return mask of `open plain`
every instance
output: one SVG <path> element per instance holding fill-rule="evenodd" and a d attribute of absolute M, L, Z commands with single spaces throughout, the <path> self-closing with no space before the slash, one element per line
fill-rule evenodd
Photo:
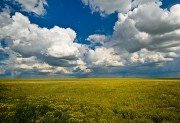
<path fill-rule="evenodd" d="M 0 79 L 0 122 L 3 123 L 22 123 L 32 123 L 36 122 L 49 123 L 51 122 L 56 123 L 123 123 L 180 123 L 180 79 L 149 79 L 123 78 L 121 79 L 117 78 L 112 79 L 108 78 L 99 79 L 91 78 L 85 79 Z"/>

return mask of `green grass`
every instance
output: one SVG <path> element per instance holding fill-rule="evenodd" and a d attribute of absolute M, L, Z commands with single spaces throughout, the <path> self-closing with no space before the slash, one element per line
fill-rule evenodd
<path fill-rule="evenodd" d="M 43 123 L 114 123 L 180 123 L 180 79 L 115 79 L 111 79 L 105 78 L 107 79 L 0 79 L 0 123 L 32 123 L 36 122 Z"/>

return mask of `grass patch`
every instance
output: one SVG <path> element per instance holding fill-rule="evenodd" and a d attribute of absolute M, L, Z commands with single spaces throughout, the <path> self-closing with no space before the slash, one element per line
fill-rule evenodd
<path fill-rule="evenodd" d="M 111 79 L 107 78 L 95 79 L 90 79 L 0 79 L 0 122 L 5 123 L 11 123 L 9 122 L 18 123 L 49 123 L 51 122 L 58 123 L 120 123 L 176 123 L 180 122 L 180 79 L 138 79 L 134 78 L 130 79 Z"/>

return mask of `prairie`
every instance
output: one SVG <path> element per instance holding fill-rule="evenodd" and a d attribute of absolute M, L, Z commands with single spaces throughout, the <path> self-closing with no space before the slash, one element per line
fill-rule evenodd
<path fill-rule="evenodd" d="M 57 123 L 180 123 L 180 79 L 149 79 L 127 78 L 89 78 L 85 79 L 80 79 L 0 79 L 0 122 L 3 123 L 52 123 L 50 122 Z"/>

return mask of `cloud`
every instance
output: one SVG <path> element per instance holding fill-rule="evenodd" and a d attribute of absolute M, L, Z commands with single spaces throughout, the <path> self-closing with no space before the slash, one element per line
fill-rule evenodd
<path fill-rule="evenodd" d="M 132 8 L 135 8 L 139 6 L 140 5 L 142 5 L 145 4 L 143 5 L 148 4 L 153 2 L 160 5 L 163 3 L 161 1 L 163 0 L 132 0 L 131 4 Z"/>
<path fill-rule="evenodd" d="M 131 0 L 114 0 L 110 2 L 109 0 L 82 0 L 82 1 L 85 5 L 89 5 L 93 13 L 94 12 L 100 12 L 102 16 L 103 15 L 111 14 L 115 12 L 120 12 L 124 13 L 128 12 L 129 9 L 131 9 Z"/>
<path fill-rule="evenodd" d="M 130 64 L 127 60 L 131 61 L 131 64 L 135 64 L 139 63 L 142 64 L 162 62 L 171 61 L 178 56 L 178 48 L 180 36 L 180 30 L 179 25 L 180 27 L 179 18 L 180 20 L 179 13 L 180 5 L 178 4 L 171 7 L 170 10 L 160 8 L 162 3 L 158 0 L 136 0 L 129 2 L 130 9 L 126 8 L 127 12 L 125 13 L 117 9 L 122 7 L 116 3 L 124 2 L 122 1 L 114 1 L 110 3 L 102 1 L 98 1 L 84 0 L 84 5 L 90 5 L 91 11 L 96 11 L 101 13 L 110 14 L 114 12 L 118 12 L 118 21 L 115 23 L 114 30 L 112 37 L 110 37 L 106 43 L 103 42 L 107 36 L 103 35 L 94 34 L 96 35 L 91 35 L 86 39 L 92 42 L 102 42 L 103 46 L 109 48 L 114 48 L 116 54 L 121 57 L 122 61 L 126 61 L 126 65 Z M 112 6 L 117 5 L 118 7 Z"/>
<path fill-rule="evenodd" d="M 157 4 L 153 2 L 147 4 L 141 5 L 137 8 L 131 13 L 129 14 L 129 18 L 133 19 L 135 23 L 135 26 L 139 31 L 149 33 L 147 34 L 155 35 L 159 35 L 174 31 L 175 30 L 180 29 L 180 14 L 179 16 L 180 8 L 180 4 L 175 5 L 170 8 L 170 11 L 161 9 L 158 4 Z"/>
<path fill-rule="evenodd" d="M 2 21 L 1 25 L 0 35 L 0 39 L 6 40 L 8 44 L 9 51 L 19 54 L 18 56 L 12 55 L 15 58 L 9 58 L 7 64 L 11 64 L 12 67 L 8 66 L 5 70 L 14 71 L 21 73 L 20 71 L 32 71 L 42 73 L 57 73 L 59 72 L 70 73 L 76 69 L 77 70 L 83 72 L 88 72 L 86 65 L 82 60 L 87 47 L 85 45 L 79 44 L 74 42 L 76 37 L 76 32 L 68 27 L 67 29 L 56 26 L 50 29 L 42 28 L 35 24 L 32 24 L 27 17 L 17 12 L 11 18 L 8 12 L 0 12 L 0 21 Z M 18 62 L 20 58 L 23 62 L 25 59 L 32 62 L 30 65 L 29 62 L 23 64 L 22 62 Z M 38 60 L 32 60 L 35 56 Z M 15 61 L 18 63 L 11 63 Z"/>
<path fill-rule="evenodd" d="M 8 8 L 4 9 L 0 13 L 0 41 L 6 41 L 8 46 L 4 47 L 1 43 L 0 50 L 0 54 L 1 58 L 0 63 L 0 74 L 10 74 L 14 77 L 19 77 L 29 75 L 41 75 L 52 76 L 56 75 L 75 76 L 85 75 L 88 77 L 95 77 L 99 76 L 106 77 L 118 77 L 122 76 L 135 77 L 148 77 L 173 76 L 173 74 L 168 74 L 168 72 L 177 73 L 174 75 L 178 76 L 179 74 L 178 66 L 180 53 L 180 4 L 177 4 L 171 7 L 170 10 L 160 8 L 162 3 L 158 0 L 115 0 L 110 2 L 106 0 L 82 0 L 85 5 L 89 5 L 93 12 L 99 12 L 103 16 L 117 12 L 118 14 L 118 19 L 114 26 L 114 30 L 112 35 L 107 35 L 95 34 L 88 36 L 86 40 L 90 41 L 90 44 L 81 44 L 76 42 L 76 32 L 70 28 L 63 28 L 56 26 L 50 29 L 40 27 L 36 24 L 31 23 L 29 18 L 17 12 L 11 17 Z M 15 4 L 21 5 L 22 10 L 28 12 L 32 12 L 38 15 L 44 15 L 46 11 L 44 8 L 47 4 L 45 0 L 16 0 Z"/>
<path fill-rule="evenodd" d="M 6 70 L 5 64 L 6 65 L 8 64 L 6 62 L 9 57 L 9 56 L 6 52 L 2 46 L 0 46 L 0 75 L 3 74 L 5 74 Z"/>
<path fill-rule="evenodd" d="M 80 49 L 84 47 L 83 46 L 74 42 L 74 40 L 76 36 L 76 34 L 72 29 L 68 28 L 66 29 L 55 26 L 54 28 L 50 29 L 45 28 L 41 28 L 34 24 L 31 24 L 28 18 L 23 15 L 19 13 L 15 13 L 15 15 L 10 18 L 10 17 L 6 19 L 12 21 L 12 23 L 7 23 L 7 25 L 2 27 L 1 26 L 0 35 L 1 39 L 5 38 L 8 42 L 9 47 L 14 50 L 14 51 L 19 53 L 24 57 L 28 57 L 35 56 L 40 57 L 50 64 L 58 66 L 69 66 L 72 60 L 75 63 L 71 63 L 76 65 L 75 61 L 79 58 L 81 54 Z"/>
<path fill-rule="evenodd" d="M 4 11 L 0 13 L 0 20 L 1 24 L 0 22 L 0 27 L 2 27 L 12 23 L 12 20 L 8 19 L 10 18 L 9 9 L 7 8 L 3 10 Z"/>
<path fill-rule="evenodd" d="M 124 15 L 120 13 L 119 13 L 118 17 L 119 19 L 116 23 L 114 27 L 114 31 L 113 35 L 114 45 L 119 46 L 123 46 L 127 51 L 131 52 L 135 52 L 140 50 L 144 48 L 146 48 L 149 50 L 157 50 L 160 52 L 169 48 L 174 47 L 179 45 L 180 33 L 180 20 L 179 22 L 180 16 L 177 14 L 180 9 L 180 5 L 179 4 L 175 5 L 170 8 L 170 11 L 161 9 L 158 4 L 154 3 L 150 3 L 141 5 L 132 11 L 131 11 Z"/>
<path fill-rule="evenodd" d="M 139 5 L 146 4 L 151 2 L 155 2 L 159 4 L 161 4 L 160 0 L 115 0 L 111 1 L 107 0 L 83 0 L 81 1 L 85 4 L 83 5 L 89 5 L 89 6 L 93 13 L 94 12 L 98 12 L 103 16 L 114 13 L 115 12 L 122 13 L 124 14 L 128 12 L 132 9 L 136 8 Z"/>
<path fill-rule="evenodd" d="M 16 0 L 14 1 L 21 5 L 22 10 L 28 12 L 32 12 L 38 15 L 43 15 L 47 12 L 46 11 L 44 7 L 48 5 L 46 1 L 47 0 Z"/>
<path fill-rule="evenodd" d="M 14 70 L 15 71 L 21 72 L 21 71 L 25 72 L 23 71 L 33 71 L 37 73 L 45 73 L 54 74 L 61 73 L 68 74 L 71 72 L 67 70 L 69 69 L 67 69 L 63 67 L 58 67 L 52 66 L 46 63 L 44 63 L 40 61 L 37 60 L 36 57 L 32 56 L 33 57 L 25 58 L 20 58 L 22 57 L 18 58 L 18 57 L 14 60 L 17 62 L 13 65 L 15 65 Z"/>
<path fill-rule="evenodd" d="M 158 52 L 153 51 L 149 51 L 146 49 L 141 49 L 140 51 L 133 53 L 130 55 L 130 62 L 133 64 L 138 63 L 142 64 L 151 63 L 155 63 L 167 61 L 173 61 L 173 58 L 171 57 L 176 57 L 176 54 L 173 53 L 169 54 L 169 58 L 166 58 L 166 54 L 165 54 Z"/>
<path fill-rule="evenodd" d="M 95 43 L 103 44 L 105 44 L 103 43 L 107 40 L 107 36 L 98 34 L 92 34 L 94 35 L 90 35 L 86 40 L 91 41 L 89 42 L 94 43 L 97 44 Z"/>
<path fill-rule="evenodd" d="M 169 11 L 165 9 L 164 10 L 160 8 L 161 3 L 157 1 L 134 1 L 139 2 L 137 8 L 131 10 L 126 14 L 118 13 L 118 21 L 115 23 L 114 30 L 112 37 L 111 36 L 107 39 L 105 35 L 100 35 L 96 34 L 94 35 L 90 35 L 87 39 L 92 42 L 103 42 L 101 47 L 97 47 L 93 50 L 90 50 L 88 54 L 88 59 L 87 63 L 96 66 L 101 66 L 104 71 L 104 66 L 121 66 L 120 68 L 124 69 L 126 65 L 126 69 L 130 69 L 136 66 L 144 66 L 148 65 L 152 67 L 153 66 L 165 65 L 167 62 L 171 62 L 177 58 L 180 54 L 179 49 L 179 42 L 180 36 L 179 29 L 177 25 L 179 25 L 179 18 L 177 14 L 179 10 L 179 5 L 175 5 L 171 7 Z M 158 13 L 156 14 L 152 18 L 153 13 Z M 108 55 L 103 57 L 103 54 L 108 54 Z M 146 69 L 150 69 L 150 67 L 146 67 Z M 106 40 L 106 42 L 102 41 Z M 111 68 L 106 68 L 109 69 Z"/>
<path fill-rule="evenodd" d="M 0 75 L 7 74 L 12 77 L 24 77 L 28 75 L 31 76 L 39 77 L 42 76 L 50 77 L 59 75 L 59 77 L 62 76 L 67 76 L 71 74 L 80 73 L 87 73 L 89 72 L 83 61 L 78 60 L 79 65 L 74 67 L 70 67 L 54 66 L 47 63 L 41 59 L 36 57 L 36 56 L 27 57 L 25 58 L 20 55 L 20 54 L 13 51 L 9 48 L 3 49 L 4 50 L 3 54 L 4 53 L 8 54 L 8 58 L 3 61 L 2 60 L 0 61 L 5 63 L 1 66 L 1 68 Z M 75 71 L 73 70 L 78 69 L 78 71 Z"/>
<path fill-rule="evenodd" d="M 116 53 L 113 48 L 97 47 L 96 46 L 95 50 L 89 50 L 89 52 L 87 54 L 87 61 L 90 65 L 101 66 L 103 67 L 108 66 L 123 66 L 123 62 L 121 61 L 121 57 L 118 55 Z"/>
<path fill-rule="evenodd" d="M 114 1 L 110 3 L 107 1 L 103 1 L 99 0 L 95 1 L 91 0 L 83 0 L 85 5 L 89 5 L 93 12 L 99 12 L 102 14 L 110 14 L 115 12 L 119 12 L 118 17 L 119 18 L 114 27 L 114 32 L 111 39 L 106 43 L 102 44 L 106 47 L 113 47 L 117 53 L 122 58 L 127 59 L 126 57 L 130 58 L 132 54 L 141 54 L 140 56 L 144 57 L 144 59 L 138 56 L 138 61 L 142 60 L 143 61 L 151 62 L 156 61 L 160 62 L 167 61 L 174 59 L 176 57 L 165 58 L 168 57 L 168 54 L 173 54 L 176 56 L 179 52 L 178 48 L 180 44 L 179 42 L 180 36 L 180 30 L 179 25 L 180 27 L 179 19 L 180 19 L 179 15 L 180 5 L 178 4 L 171 7 L 170 10 L 159 8 L 162 4 L 160 0 L 136 0 L 127 2 L 127 1 Z M 90 35 L 87 39 L 91 41 L 97 41 L 102 39 L 97 35 Z M 117 8 L 124 8 L 117 4 L 122 2 L 126 2 L 128 7 L 124 6 L 126 11 L 123 11 Z M 146 55 L 142 55 L 144 51 Z M 147 54 L 151 57 L 146 57 Z M 156 56 L 152 54 L 159 54 Z M 156 57 L 156 59 L 153 58 Z"/>
<path fill-rule="evenodd" d="M 68 66 L 70 67 L 54 66 L 49 64 L 43 61 L 41 60 L 43 59 L 38 58 L 35 56 L 27 57 L 25 58 L 20 55 L 20 54 L 13 51 L 9 48 L 5 48 L 7 49 L 4 49 L 4 53 L 8 54 L 9 57 L 3 61 L 2 60 L 0 61 L 5 63 L 2 65 L 1 66 L 0 76 L 5 75 L 3 76 L 8 75 L 14 78 L 15 77 L 42 77 L 40 76 L 45 77 L 43 76 L 49 77 L 53 77 L 51 76 L 58 77 L 67 76 L 72 74 L 81 73 L 86 73 L 90 72 L 85 65 L 87 65 L 82 61 L 78 60 L 78 66 L 72 67 Z M 74 70 L 77 69 L 76 71 Z"/>

